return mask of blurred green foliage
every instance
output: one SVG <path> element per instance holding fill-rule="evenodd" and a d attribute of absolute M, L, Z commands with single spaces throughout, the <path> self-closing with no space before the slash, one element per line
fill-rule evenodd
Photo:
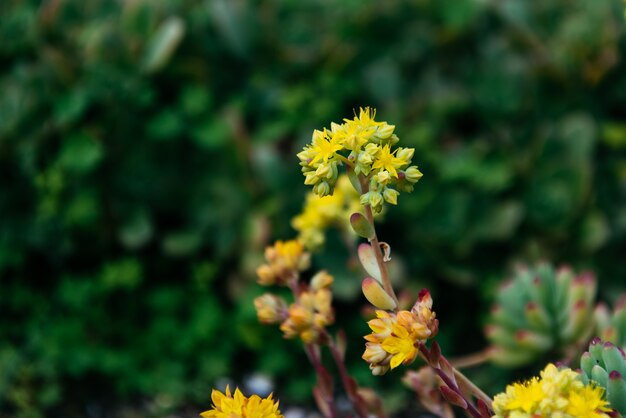
<path fill-rule="evenodd" d="M 378 108 L 378 118 L 395 124 L 403 145 L 417 148 L 415 160 L 425 175 L 413 194 L 388 211 L 379 234 L 393 246 L 396 263 L 409 288 L 430 285 L 442 326 L 441 338 L 452 354 L 463 354 L 483 346 L 480 318 L 468 325 L 466 312 L 479 306 L 486 313 L 496 285 L 514 262 L 547 259 L 597 270 L 602 294 L 610 299 L 626 278 L 626 79 L 623 7 L 621 0 L 540 0 L 282 1 L 209 0 L 205 1 L 5 0 L 0 4 L 0 381 L 0 409 L 12 416 L 83 416 L 86 407 L 148 402 L 150 411 L 166 410 L 190 401 L 208 403 L 208 388 L 221 376 L 239 377 L 256 369 L 277 375 L 284 399 L 308 400 L 311 376 L 295 342 L 282 342 L 277 330 L 258 327 L 251 301 L 261 290 L 251 283 L 265 243 L 294 235 L 288 220 L 299 211 L 305 191 L 295 155 L 315 129 L 351 115 L 352 109 L 367 105 Z M 360 361 L 361 337 L 368 329 L 359 318 L 358 276 L 345 267 L 347 252 L 336 238 L 316 261 L 338 275 L 340 322 L 352 336 L 350 363 L 356 375 L 367 380 L 368 369 Z"/>

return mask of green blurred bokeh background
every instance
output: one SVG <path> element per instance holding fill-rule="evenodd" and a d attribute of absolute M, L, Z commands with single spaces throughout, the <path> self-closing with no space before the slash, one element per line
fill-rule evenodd
<path fill-rule="evenodd" d="M 427 285 L 434 295 L 445 353 L 455 356 L 475 352 L 485 345 L 481 330 L 495 287 L 517 262 L 548 260 L 597 271 L 602 298 L 611 301 L 624 289 L 626 242 L 626 43 L 622 0 L 385 0 L 263 0 L 150 1 L 2 0 L 0 8 L 0 417 L 154 416 L 209 407 L 209 388 L 225 377 L 239 383 L 255 371 L 273 377 L 282 404 L 309 404 L 313 376 L 296 341 L 283 341 L 277 329 L 258 326 L 251 300 L 261 292 L 253 277 L 266 243 L 295 236 L 288 222 L 300 210 L 306 191 L 295 154 L 310 139 L 311 131 L 350 116 L 360 106 L 375 106 L 379 118 L 395 125 L 402 145 L 416 148 L 414 160 L 425 174 L 412 196 L 404 194 L 380 223 L 379 235 L 392 244 L 400 287 L 414 290 Z M 381 388 L 397 406 L 411 395 L 398 384 L 401 372 L 373 380 L 360 358 L 366 326 L 360 314 L 359 274 L 344 262 L 350 253 L 330 231 L 325 249 L 313 262 L 336 275 L 338 322 L 350 335 L 349 367 L 360 382 Z M 476 370 L 474 377 L 493 391 L 501 388 L 508 372 Z"/>

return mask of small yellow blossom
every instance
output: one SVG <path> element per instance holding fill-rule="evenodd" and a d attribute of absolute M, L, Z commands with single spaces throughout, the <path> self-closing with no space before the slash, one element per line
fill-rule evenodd
<path fill-rule="evenodd" d="M 348 119 L 344 119 L 345 123 L 341 125 L 333 124 L 332 129 L 335 136 L 343 140 L 346 148 L 356 152 L 360 151 L 361 147 L 368 142 L 377 131 L 385 123 L 374 121 L 376 111 L 367 107 L 365 108 L 360 108 L 359 117 L 355 116 L 353 120 Z"/>
<path fill-rule="evenodd" d="M 408 163 L 404 160 L 396 157 L 393 152 L 391 152 L 389 145 L 384 145 L 381 149 L 376 158 L 372 166 L 373 169 L 379 169 L 388 171 L 393 177 L 398 178 L 397 170 Z"/>
<path fill-rule="evenodd" d="M 313 155 L 311 163 L 313 164 L 320 160 L 325 163 L 330 159 L 335 156 L 336 152 L 343 149 L 342 139 L 336 136 L 330 136 L 328 131 L 325 128 L 324 131 L 315 130 L 312 139 L 312 144 L 310 147 L 310 151 Z"/>
<path fill-rule="evenodd" d="M 414 360 L 417 354 L 417 350 L 415 346 L 415 341 L 412 337 L 407 329 L 396 323 L 393 326 L 392 331 L 392 335 L 384 340 L 381 345 L 382 349 L 392 355 L 390 363 L 391 370 L 403 363 L 408 364 Z"/>
<path fill-rule="evenodd" d="M 430 311 L 427 302 L 417 302 L 417 306 L 429 311 L 429 315 L 421 315 L 416 312 L 403 310 L 393 313 L 380 310 L 376 311 L 376 318 L 367 322 L 372 332 L 364 337 L 367 341 L 365 351 L 362 357 L 368 363 L 373 374 L 380 375 L 403 364 L 409 364 L 416 358 L 419 345 L 436 334 L 438 327 L 434 312 Z"/>
<path fill-rule="evenodd" d="M 211 409 L 200 414 L 204 418 L 284 418 L 278 408 L 280 402 L 274 402 L 271 394 L 266 398 L 262 398 L 255 394 L 247 398 L 237 387 L 233 397 L 227 385 L 225 393 L 219 391 L 214 389 L 211 395 L 213 405 Z"/>
<path fill-rule="evenodd" d="M 564 418 L 608 418 L 610 410 L 607 401 L 603 399 L 603 389 L 592 385 L 585 385 L 578 379 L 578 374 L 569 368 L 560 369 L 549 363 L 541 373 L 539 378 L 535 377 L 526 382 L 509 385 L 504 393 L 497 395 L 493 400 L 494 418 L 504 418 L 508 417 L 531 418 L 558 416 Z"/>

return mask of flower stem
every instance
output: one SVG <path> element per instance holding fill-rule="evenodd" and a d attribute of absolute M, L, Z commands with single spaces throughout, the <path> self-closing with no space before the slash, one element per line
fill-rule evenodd
<path fill-rule="evenodd" d="M 378 238 L 377 236 L 374 219 L 372 210 L 370 205 L 364 205 L 365 213 L 366 218 L 371 225 L 373 230 L 373 236 L 369 239 L 370 243 L 373 248 L 377 263 L 380 269 L 383 288 L 387 294 L 392 297 L 396 304 L 397 307 L 398 303 L 398 300 L 391 283 Z M 359 179 L 363 194 L 369 192 L 369 186 L 367 180 L 363 175 L 359 175 Z"/>
<path fill-rule="evenodd" d="M 343 386 L 350 400 L 357 415 L 362 418 L 368 418 L 369 414 L 363 400 L 357 391 L 358 387 L 356 382 L 349 374 L 345 365 L 343 357 L 333 338 L 329 335 L 327 335 L 328 346 L 339 372 Z M 383 411 L 381 409 L 377 414 L 377 418 L 387 418 Z"/>
<path fill-rule="evenodd" d="M 316 372 L 318 382 L 317 387 L 321 392 L 322 398 L 321 400 L 326 403 L 326 408 L 319 407 L 323 411 L 327 411 L 324 415 L 328 418 L 337 418 L 338 414 L 336 409 L 331 384 L 332 386 L 331 378 L 328 372 L 322 364 L 319 355 L 319 346 L 309 344 L 305 344 L 305 351 Z"/>
<path fill-rule="evenodd" d="M 446 373 L 439 365 L 434 365 L 429 359 L 429 351 L 425 345 L 426 344 L 419 344 L 420 355 L 430 366 L 446 385 L 449 388 L 464 399 L 467 403 L 467 407 L 465 410 L 466 414 L 474 418 L 482 418 L 481 414 L 471 401 L 471 399 L 467 399 L 466 395 L 459 388 L 455 381 L 454 376 L 450 377 Z M 448 361 L 441 354 L 440 357 L 443 361 Z"/>

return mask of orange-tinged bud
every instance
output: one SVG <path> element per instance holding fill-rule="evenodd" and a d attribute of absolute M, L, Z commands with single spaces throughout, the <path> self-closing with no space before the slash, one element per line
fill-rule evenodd
<path fill-rule="evenodd" d="M 287 315 L 287 305 L 283 299 L 271 294 L 267 293 L 253 300 L 257 312 L 257 316 L 260 322 L 267 324 L 277 323 L 283 321 Z"/>
<path fill-rule="evenodd" d="M 333 283 L 333 276 L 326 271 L 322 270 L 315 275 L 311 280 L 311 284 L 310 285 L 313 290 L 318 290 L 330 287 Z"/>
<path fill-rule="evenodd" d="M 267 286 L 273 285 L 276 281 L 276 277 L 272 269 L 269 265 L 264 264 L 257 268 L 256 272 L 258 277 L 258 282 L 260 285 Z"/>

